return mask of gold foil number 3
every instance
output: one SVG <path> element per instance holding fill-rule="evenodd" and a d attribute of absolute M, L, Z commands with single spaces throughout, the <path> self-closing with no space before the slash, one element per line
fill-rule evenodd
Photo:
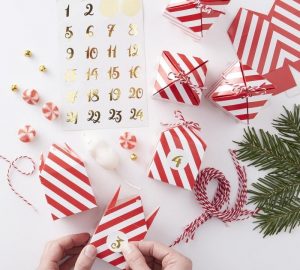
<path fill-rule="evenodd" d="M 111 248 L 114 249 L 119 249 L 121 247 L 122 243 L 123 242 L 125 241 L 118 236 L 115 242 L 111 244 Z"/>

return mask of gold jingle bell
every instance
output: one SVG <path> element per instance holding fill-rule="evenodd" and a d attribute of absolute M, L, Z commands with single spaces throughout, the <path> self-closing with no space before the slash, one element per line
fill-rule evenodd
<path fill-rule="evenodd" d="M 137 155 L 133 153 L 133 155 L 132 153 L 130 157 L 132 161 L 136 161 L 138 159 Z"/>
<path fill-rule="evenodd" d="M 24 55 L 26 57 L 32 57 L 32 52 L 29 50 L 25 50 Z"/>
<path fill-rule="evenodd" d="M 19 91 L 18 90 L 18 85 L 16 84 L 12 84 L 11 89 L 13 92 Z"/>
<path fill-rule="evenodd" d="M 46 72 L 47 70 L 46 66 L 44 65 L 40 65 L 39 70 L 42 72 Z"/>

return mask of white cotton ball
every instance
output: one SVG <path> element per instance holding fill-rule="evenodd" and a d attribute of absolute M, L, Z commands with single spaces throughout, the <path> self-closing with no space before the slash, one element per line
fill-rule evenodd
<path fill-rule="evenodd" d="M 119 157 L 117 153 L 110 147 L 107 144 L 106 146 L 102 144 L 102 145 L 99 144 L 96 149 L 94 153 L 95 159 L 98 164 L 104 168 L 108 170 L 114 170 L 118 167 L 119 163 Z"/>
<path fill-rule="evenodd" d="M 93 135 L 89 135 L 85 133 L 84 135 L 83 133 L 83 139 L 85 143 L 87 150 L 89 153 L 98 164 L 99 165 L 108 170 L 113 170 L 117 168 L 119 164 L 119 158 L 118 154 L 114 151 L 114 149 L 109 146 L 101 137 Z"/>

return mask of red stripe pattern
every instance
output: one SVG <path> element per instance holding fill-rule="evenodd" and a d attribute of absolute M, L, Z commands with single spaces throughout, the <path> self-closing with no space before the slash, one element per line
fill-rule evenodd
<path fill-rule="evenodd" d="M 148 231 L 147 221 L 145 217 L 142 201 L 140 196 L 137 196 L 128 200 L 120 202 L 118 200 L 120 189 L 119 189 L 106 210 L 91 240 L 91 244 L 97 248 L 97 257 L 120 269 L 125 270 L 126 266 L 125 259 L 121 252 L 116 252 L 112 251 L 109 241 L 110 235 L 120 232 L 126 236 L 128 241 L 140 241 L 144 239 Z"/>
<path fill-rule="evenodd" d="M 42 154 L 41 161 L 39 168 L 40 170 L 40 180 L 45 189 L 45 194 L 47 202 L 50 207 L 50 209 L 53 220 L 56 220 L 64 217 L 73 215 L 97 207 L 96 201 L 92 189 L 86 170 L 84 163 L 76 153 L 67 145 L 63 147 L 53 144 L 46 159 Z"/>
<path fill-rule="evenodd" d="M 230 0 L 217 1 L 205 0 L 204 1 L 200 0 L 190 0 L 188 1 L 181 1 L 174 3 L 170 4 L 166 9 L 164 15 L 169 19 L 177 26 L 183 29 L 184 31 L 195 39 L 200 39 L 212 26 L 216 22 L 220 16 L 224 15 L 226 6 L 229 4 Z"/>
<path fill-rule="evenodd" d="M 249 66 L 264 76 L 275 85 L 274 94 L 278 94 L 291 88 L 297 86 L 290 67 L 292 67 L 300 72 L 300 0 L 276 0 L 269 14 L 266 15 L 245 9 L 240 9 L 228 31 L 229 36 L 241 62 Z"/>
<path fill-rule="evenodd" d="M 222 78 L 212 87 L 212 91 L 209 95 L 211 100 L 238 119 L 244 122 L 248 122 L 256 117 L 259 112 L 266 104 L 271 97 L 274 90 L 273 84 L 246 65 L 242 65 L 240 62 L 236 62 L 224 73 Z"/>
<path fill-rule="evenodd" d="M 172 53 L 168 51 L 164 51 L 162 56 L 158 70 L 157 78 L 155 84 L 155 91 L 153 95 L 156 98 L 167 100 L 171 101 L 190 105 L 199 106 L 201 101 L 202 89 L 204 85 L 206 79 L 207 69 L 206 62 L 198 57 L 194 57 L 185 55 L 180 53 Z M 188 83 L 181 80 L 177 78 L 180 73 L 184 73 L 184 75 L 188 77 L 189 81 Z"/>
<path fill-rule="evenodd" d="M 151 163 L 148 175 L 149 177 L 163 182 L 172 185 L 189 190 L 192 190 L 199 172 L 204 153 L 206 149 L 206 144 L 200 137 L 197 130 L 184 125 L 179 125 L 176 127 L 170 128 L 161 134 L 160 140 L 156 149 L 152 163 Z"/>

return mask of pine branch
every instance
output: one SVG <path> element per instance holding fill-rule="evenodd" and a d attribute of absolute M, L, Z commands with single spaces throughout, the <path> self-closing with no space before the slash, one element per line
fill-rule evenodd
<path fill-rule="evenodd" d="M 279 118 L 273 121 L 274 128 L 278 131 L 278 135 L 273 135 L 260 129 L 258 134 L 254 128 L 245 129 L 244 134 L 244 138 L 242 142 L 235 142 L 240 147 L 237 151 L 239 159 L 243 161 L 250 161 L 250 166 L 254 166 L 261 170 L 268 171 L 268 173 L 264 178 L 260 178 L 257 183 L 252 185 L 253 189 L 249 191 L 250 197 L 249 202 L 254 204 L 260 210 L 255 217 L 256 229 L 258 228 L 265 236 L 277 234 L 282 231 L 287 231 L 291 232 L 295 227 L 300 225 L 300 129 L 300 106 L 295 105 L 293 111 L 289 111 L 284 107 L 285 112 L 279 116 Z"/>
<path fill-rule="evenodd" d="M 300 150 L 300 105 L 295 105 L 294 108 L 294 112 L 288 111 L 284 106 L 285 114 L 281 114 L 279 118 L 273 121 L 273 125 L 278 131 L 282 140 L 286 143 L 294 147 L 298 150 Z"/>
<path fill-rule="evenodd" d="M 299 199 L 295 199 L 289 204 L 282 206 L 274 205 L 272 209 L 263 207 L 260 211 L 255 217 L 255 222 L 257 225 L 254 229 L 260 229 L 260 232 L 264 234 L 264 237 L 277 234 L 283 231 L 287 231 L 291 232 L 295 227 L 300 225 L 300 206 Z"/>
<path fill-rule="evenodd" d="M 296 177 L 290 176 L 287 179 L 286 175 L 276 176 L 268 174 L 263 178 L 258 179 L 258 183 L 255 183 L 251 186 L 255 189 L 249 191 L 250 196 L 249 203 L 255 204 L 257 208 L 261 209 L 263 207 L 268 208 L 272 208 L 276 204 L 283 206 L 288 203 L 290 203 L 294 198 L 299 196 L 300 192 L 300 177 Z"/>
<path fill-rule="evenodd" d="M 245 129 L 244 140 L 241 142 L 235 142 L 239 147 L 238 151 L 237 149 L 238 159 L 245 161 L 251 161 L 250 166 L 254 166 L 259 168 L 259 170 L 271 170 L 275 174 L 282 172 L 286 174 L 291 174 L 295 173 L 297 174 L 300 170 L 300 157 L 297 151 L 291 145 L 287 144 L 280 138 L 276 135 L 272 135 L 268 132 L 260 130 L 258 135 L 254 128 L 248 128 L 249 129 Z"/>

